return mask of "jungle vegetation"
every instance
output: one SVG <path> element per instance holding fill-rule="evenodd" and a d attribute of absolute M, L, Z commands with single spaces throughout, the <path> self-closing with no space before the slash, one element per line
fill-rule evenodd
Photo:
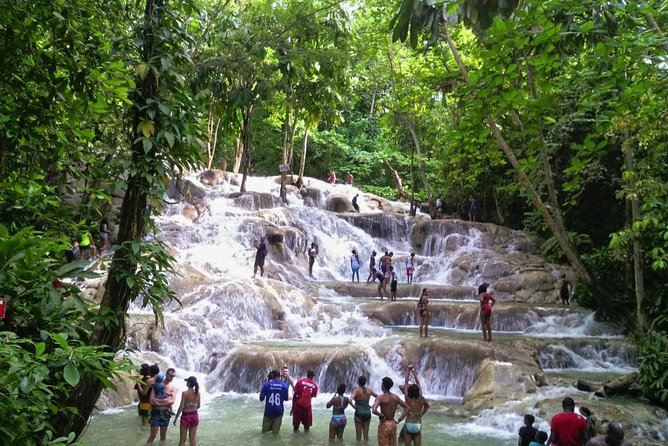
<path fill-rule="evenodd" d="M 279 164 L 290 165 L 283 182 L 350 172 L 363 190 L 392 199 L 410 200 L 433 214 L 465 218 L 470 194 L 477 196 L 481 220 L 528 231 L 540 240 L 544 257 L 571 265 L 578 278 L 577 299 L 604 318 L 623 322 L 640 347 L 638 392 L 658 403 L 668 404 L 668 41 L 668 10 L 664 1 L 539 0 L 277 0 L 108 0 L 3 0 L 0 17 L 0 292 L 7 304 L 7 316 L 0 321 L 0 444 L 71 444 L 81 434 L 103 387 L 114 387 L 110 378 L 129 366 L 122 359 L 126 310 L 133 300 L 154 309 L 160 319 L 160 303 L 175 298 L 167 283 L 173 259 L 155 238 L 152 217 L 159 212 L 168 181 L 194 169 L 214 168 L 240 172 L 246 175 L 278 175 Z M 64 254 L 70 240 L 96 228 L 101 218 L 109 219 L 118 232 L 103 301 L 94 305 L 56 279 L 86 275 L 81 262 L 66 263 Z M 119 212 L 112 212 L 112 198 L 124 196 Z"/>

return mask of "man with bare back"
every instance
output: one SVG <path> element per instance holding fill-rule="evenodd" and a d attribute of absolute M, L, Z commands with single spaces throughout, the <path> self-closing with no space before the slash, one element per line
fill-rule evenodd
<path fill-rule="evenodd" d="M 372 408 L 372 413 L 378 416 L 380 420 L 378 431 L 378 446 L 396 446 L 397 442 L 397 424 L 406 417 L 407 404 L 397 395 L 390 392 L 393 385 L 393 380 L 387 376 L 382 379 L 382 394 L 377 397 Z M 395 418 L 397 406 L 401 406 L 404 410 L 398 421 Z"/>

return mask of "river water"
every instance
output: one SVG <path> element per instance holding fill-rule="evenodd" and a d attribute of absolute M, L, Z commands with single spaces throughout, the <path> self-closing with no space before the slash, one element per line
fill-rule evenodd
<path fill-rule="evenodd" d="M 452 233 L 428 234 L 419 250 L 411 242 L 416 222 L 426 220 L 426 216 L 385 215 L 361 194 L 359 204 L 367 222 L 353 221 L 326 210 L 334 196 L 351 198 L 360 191 L 351 186 L 331 186 L 312 179 L 308 196 L 290 190 L 287 206 L 280 206 L 277 182 L 272 178 L 251 178 L 247 188 L 255 194 L 233 194 L 238 188 L 226 182 L 216 188 L 204 188 L 194 175 L 189 178 L 206 210 L 195 223 L 182 216 L 186 203 L 168 206 L 157 221 L 161 239 L 173 250 L 184 276 L 173 282 L 183 306 L 173 303 L 165 306 L 165 330 L 155 329 L 149 337 L 140 321 L 151 312 L 134 306 L 130 314 L 138 327 L 129 341 L 130 355 L 137 363 L 154 361 L 177 368 L 177 391 L 184 390 L 183 380 L 192 374 L 199 377 L 204 396 L 199 435 L 199 445 L 318 445 L 327 443 L 329 412 L 324 407 L 339 382 L 348 384 L 348 394 L 359 375 L 367 375 L 371 387 L 379 391 L 381 377 L 389 376 L 401 384 L 408 346 L 417 339 L 413 307 L 417 298 L 413 289 L 401 284 L 398 303 L 379 302 L 371 285 L 341 293 L 341 285 L 350 280 L 350 253 L 354 247 L 361 255 L 361 280 L 366 280 L 369 252 L 394 251 L 400 282 L 404 282 L 403 263 L 410 252 L 417 252 L 416 287 L 433 287 L 431 309 L 433 314 L 430 344 L 421 345 L 416 363 L 425 394 L 433 406 L 423 420 L 423 445 L 516 445 L 523 413 L 534 413 L 537 400 L 573 395 L 573 389 L 549 385 L 517 401 L 510 401 L 469 418 L 454 418 L 445 412 L 458 405 L 478 375 L 480 358 L 458 353 L 438 354 L 430 346 L 480 345 L 475 289 L 486 266 L 492 262 L 497 252 L 484 245 L 482 231 L 463 226 Z M 591 314 L 579 309 L 566 309 L 553 305 L 516 304 L 509 301 L 495 307 L 494 329 L 497 343 L 525 339 L 543 343 L 538 360 L 546 372 L 562 376 L 611 377 L 634 369 L 635 355 L 615 328 L 595 322 Z M 278 437 L 260 434 L 263 406 L 257 398 L 268 371 L 285 365 L 296 379 L 313 368 L 322 393 L 314 401 L 314 426 L 308 435 L 292 432 L 287 402 L 282 432 Z M 93 416 L 82 443 L 97 446 L 144 444 L 149 432 L 139 426 L 135 404 L 106 410 Z M 264 278 L 252 278 L 253 241 L 266 234 L 271 243 Z M 305 250 L 315 240 L 320 250 L 313 277 L 309 279 Z M 457 272 L 463 257 L 482 266 L 466 276 Z M 343 444 L 355 444 L 355 430 L 350 411 Z M 372 314 L 391 304 L 393 310 L 383 324 Z M 170 427 L 167 444 L 178 444 L 178 427 Z M 536 426 L 549 432 L 547 421 L 538 417 Z M 372 420 L 371 443 L 375 443 L 376 422 Z M 392 204 L 399 211 L 405 205 Z M 512 244 L 505 249 L 513 254 Z"/>

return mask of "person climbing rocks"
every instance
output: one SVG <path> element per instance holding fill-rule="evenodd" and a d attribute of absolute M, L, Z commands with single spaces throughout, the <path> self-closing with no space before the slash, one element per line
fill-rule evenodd
<path fill-rule="evenodd" d="M 360 211 L 360 209 L 357 201 L 358 201 L 359 194 L 356 194 L 353 198 L 352 200 L 352 204 L 356 212 L 359 213 Z"/>
<path fill-rule="evenodd" d="M 266 255 L 267 257 L 268 250 L 264 235 L 260 239 L 259 243 L 256 242 L 256 247 L 257 249 L 255 258 L 254 269 L 254 273 L 253 277 L 255 277 L 259 267 L 261 276 L 262 278 L 264 271 L 264 266 Z"/>
<path fill-rule="evenodd" d="M 377 288 L 379 296 L 381 301 L 383 300 L 383 293 L 384 291 L 385 295 L 389 300 L 389 295 L 386 289 L 386 278 L 384 274 L 380 271 L 379 271 L 374 268 L 372 268 L 372 270 L 374 278 L 379 280 L 379 283 Z"/>

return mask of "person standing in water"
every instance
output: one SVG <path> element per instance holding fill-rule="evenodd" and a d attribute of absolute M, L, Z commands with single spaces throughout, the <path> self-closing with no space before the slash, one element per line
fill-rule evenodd
<path fill-rule="evenodd" d="M 284 402 L 288 399 L 289 383 L 281 379 L 281 375 L 278 370 L 272 370 L 269 375 L 269 380 L 262 387 L 259 398 L 261 402 L 266 400 L 262 425 L 262 433 L 271 431 L 274 435 L 279 433 L 284 413 Z"/>
<path fill-rule="evenodd" d="M 352 204 L 356 212 L 359 213 L 360 211 L 360 209 L 358 204 L 358 200 L 359 194 L 357 194 L 353 197 L 352 202 Z"/>
<path fill-rule="evenodd" d="M 375 271 L 376 261 L 375 257 L 377 253 L 376 253 L 375 249 L 370 256 L 369 267 L 369 275 L 367 279 L 367 283 L 374 282 L 375 282 L 374 269 Z"/>
<path fill-rule="evenodd" d="M 424 330 L 424 337 L 427 337 L 428 333 L 429 317 L 430 315 L 428 307 L 429 299 L 429 292 L 427 288 L 424 288 L 416 306 L 419 313 L 420 323 L 420 339 L 422 336 Z"/>
<path fill-rule="evenodd" d="M 259 243 L 256 246 L 257 250 L 255 258 L 254 269 L 254 273 L 253 277 L 255 277 L 259 267 L 260 271 L 261 277 L 263 276 L 265 259 L 267 255 L 268 251 L 264 235 L 262 236 Z"/>
<path fill-rule="evenodd" d="M 562 305 L 569 305 L 570 297 L 572 291 L 572 287 L 571 283 L 567 279 L 565 274 L 561 274 L 560 279 L 560 297 Z"/>
<path fill-rule="evenodd" d="M 350 401 L 349 398 L 344 396 L 346 388 L 345 383 L 340 383 L 337 388 L 337 392 L 326 405 L 327 408 L 332 407 L 332 415 L 329 430 L 329 438 L 330 442 L 336 439 L 342 441 L 344 431 L 347 421 L 345 414 L 345 409 L 348 405 Z"/>
<path fill-rule="evenodd" d="M 187 390 L 182 392 L 180 405 L 174 419 L 173 424 L 176 425 L 177 420 L 181 415 L 180 430 L 180 435 L 179 446 L 185 446 L 186 441 L 186 437 L 189 437 L 190 446 L 197 446 L 197 431 L 199 423 L 199 419 L 198 410 L 201 405 L 201 395 L 199 392 L 199 385 L 196 377 L 191 376 L 186 379 Z"/>
<path fill-rule="evenodd" d="M 480 315 L 484 341 L 490 342 L 492 341 L 491 328 L 491 324 L 492 308 L 496 301 L 492 294 L 487 292 L 489 284 L 483 282 L 478 289 L 479 299 L 481 307 L 481 311 Z"/>
<path fill-rule="evenodd" d="M 406 272 L 407 282 L 408 284 L 412 284 L 413 280 L 414 264 L 415 253 L 412 252 L 406 261 Z"/>
<path fill-rule="evenodd" d="M 336 174 L 334 170 L 332 169 L 330 169 L 328 173 L 328 177 L 327 179 L 328 183 L 332 184 L 336 184 Z"/>
<path fill-rule="evenodd" d="M 396 301 L 397 288 L 398 282 L 396 273 L 394 271 L 394 267 L 389 265 L 388 274 L 390 282 L 390 300 L 392 301 Z"/>
<path fill-rule="evenodd" d="M 357 282 L 361 281 L 360 280 L 359 278 L 360 260 L 356 250 L 354 249 L 353 248 L 350 263 L 351 261 L 352 277 L 352 282 L 356 281 L 355 280 L 355 277 L 357 277 Z"/>
<path fill-rule="evenodd" d="M 137 392 L 139 401 L 138 406 L 138 414 L 141 419 L 143 426 L 148 426 L 149 420 L 149 412 L 151 407 L 150 402 L 150 395 L 148 391 L 149 384 L 147 382 L 150 376 L 150 365 L 145 363 L 141 364 L 139 372 L 141 376 L 140 381 L 135 384 L 134 388 Z"/>
<path fill-rule="evenodd" d="M 376 398 L 372 409 L 372 413 L 379 417 L 380 422 L 378 428 L 378 446 L 396 446 L 397 442 L 397 421 L 395 417 L 397 406 L 401 406 L 404 410 L 399 420 L 405 419 L 407 406 L 398 395 L 391 392 L 394 383 L 392 379 L 385 376 L 382 380 L 382 394 Z"/>
<path fill-rule="evenodd" d="M 314 263 L 316 258 L 318 254 L 318 248 L 316 243 L 312 242 L 311 246 L 308 251 L 309 265 L 309 276 L 313 277 L 313 271 L 312 273 Z"/>
<path fill-rule="evenodd" d="M 294 432 L 298 432 L 300 424 L 303 424 L 305 432 L 309 432 L 312 422 L 312 409 L 311 400 L 317 396 L 318 388 L 317 384 L 313 380 L 315 373 L 313 370 L 307 370 L 307 376 L 298 380 L 294 387 L 293 404 L 293 428 Z"/>
<path fill-rule="evenodd" d="M 358 442 L 363 439 L 368 442 L 369 436 L 368 435 L 371 417 L 371 407 L 369 403 L 372 395 L 375 399 L 377 396 L 376 392 L 366 387 L 367 381 L 366 377 L 360 376 L 358 379 L 358 386 L 352 393 L 350 397 L 350 404 L 355 410 L 354 419 L 356 431 L 356 437 Z"/>
<path fill-rule="evenodd" d="M 405 445 L 409 446 L 412 444 L 416 446 L 420 446 L 422 438 L 421 433 L 422 416 L 427 412 L 430 406 L 426 399 L 423 397 L 416 369 L 411 365 L 409 365 L 405 378 L 404 388 L 406 392 L 405 401 L 408 409 L 405 411 L 406 419 L 404 426 L 404 437 Z M 414 377 L 415 383 L 409 385 L 409 380 L 411 375 Z"/>

